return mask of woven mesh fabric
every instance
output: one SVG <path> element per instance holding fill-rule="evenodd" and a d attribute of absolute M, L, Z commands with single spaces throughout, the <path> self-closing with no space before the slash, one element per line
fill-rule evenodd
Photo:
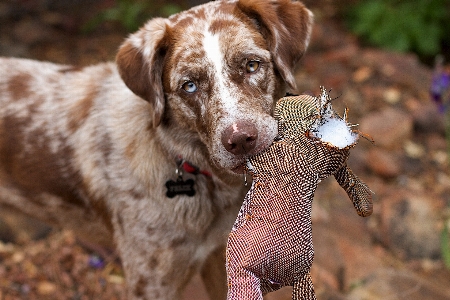
<path fill-rule="evenodd" d="M 320 141 L 309 137 L 307 133 L 310 127 L 320 115 L 320 106 L 316 97 L 302 95 L 282 98 L 277 104 L 275 114 L 279 128 L 279 138 L 265 151 L 249 159 L 247 168 L 253 177 L 252 185 L 245 198 L 242 206 L 228 239 L 227 250 L 228 300 L 252 300 L 263 299 L 263 295 L 287 285 L 294 285 L 292 299 L 316 299 L 310 273 L 314 253 L 312 239 L 311 211 L 313 196 L 319 182 L 333 174 L 341 186 L 346 190 L 360 215 L 370 215 L 372 207 L 370 190 L 351 171 L 346 165 L 349 149 L 338 149 Z"/>
<path fill-rule="evenodd" d="M 351 170 L 348 166 L 344 166 L 337 171 L 334 175 L 335 178 L 342 188 L 346 191 L 356 210 L 358 214 L 363 217 L 371 216 L 373 209 L 372 196 L 372 192 L 367 185 L 356 176 Z"/>

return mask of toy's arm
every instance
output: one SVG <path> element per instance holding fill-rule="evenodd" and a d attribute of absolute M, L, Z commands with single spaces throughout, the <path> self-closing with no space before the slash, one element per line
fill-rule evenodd
<path fill-rule="evenodd" d="M 359 216 L 366 217 L 371 215 L 373 210 L 372 196 L 372 192 L 368 186 L 355 175 L 347 165 L 345 165 L 337 171 L 334 176 L 336 180 L 342 188 L 346 191 L 348 196 L 352 202 Z"/>
<path fill-rule="evenodd" d="M 309 272 L 303 274 L 299 276 L 294 279 L 292 295 L 292 300 L 316 300 L 316 298 L 310 273 Z"/>

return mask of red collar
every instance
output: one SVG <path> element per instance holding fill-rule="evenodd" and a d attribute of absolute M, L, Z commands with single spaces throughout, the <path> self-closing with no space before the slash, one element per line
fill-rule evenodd
<path fill-rule="evenodd" d="M 201 170 L 200 168 L 185 160 L 180 156 L 178 156 L 177 161 L 177 165 L 181 167 L 186 173 L 188 173 L 196 175 L 200 174 L 205 176 L 208 177 L 212 177 L 212 175 L 209 171 L 205 170 Z"/>

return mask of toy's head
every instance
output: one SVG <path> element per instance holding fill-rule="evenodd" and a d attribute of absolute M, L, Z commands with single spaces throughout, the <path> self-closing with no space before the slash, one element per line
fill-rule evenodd
<path fill-rule="evenodd" d="M 306 134 L 309 137 L 317 141 L 324 143 L 333 148 L 342 149 L 348 149 L 356 145 L 359 138 L 359 133 L 351 128 L 355 127 L 347 122 L 347 110 L 342 118 L 332 109 L 331 100 L 324 87 L 321 87 L 321 93 L 320 97 L 305 95 L 284 97 L 277 102 L 275 113 L 275 117 L 278 123 L 279 136 L 283 138 L 295 138 L 300 135 Z"/>

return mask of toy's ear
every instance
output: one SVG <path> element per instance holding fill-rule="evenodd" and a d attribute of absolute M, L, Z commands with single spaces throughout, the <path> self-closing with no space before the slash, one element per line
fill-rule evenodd
<path fill-rule="evenodd" d="M 158 126 L 164 112 L 165 102 L 164 93 L 162 85 L 162 75 L 164 59 L 166 48 L 165 44 L 167 33 L 167 26 L 166 19 L 161 18 L 157 18 L 150 21 L 146 24 L 137 32 L 129 36 L 121 46 L 116 57 L 116 61 L 118 69 L 123 81 L 131 91 L 151 104 L 153 111 L 153 127 Z"/>
<path fill-rule="evenodd" d="M 309 43 L 313 22 L 313 14 L 300 2 L 293 0 L 240 0 L 237 6 L 245 14 L 255 21 L 261 33 L 267 42 L 277 69 L 291 90 L 296 90 L 296 84 L 294 76 L 294 70 L 295 66 L 306 50 Z"/>

